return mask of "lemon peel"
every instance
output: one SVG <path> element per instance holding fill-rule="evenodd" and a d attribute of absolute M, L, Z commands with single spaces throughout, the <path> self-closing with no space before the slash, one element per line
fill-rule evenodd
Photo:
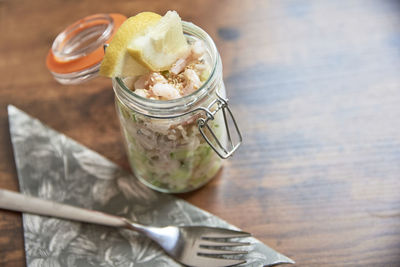
<path fill-rule="evenodd" d="M 157 24 L 162 17 L 156 13 L 150 12 L 143 12 L 127 19 L 120 27 L 107 48 L 102 62 L 100 68 L 100 75 L 110 77 L 124 77 L 140 75 L 147 73 L 149 70 L 128 53 L 127 49 L 128 45 L 141 36 L 151 27 Z"/>

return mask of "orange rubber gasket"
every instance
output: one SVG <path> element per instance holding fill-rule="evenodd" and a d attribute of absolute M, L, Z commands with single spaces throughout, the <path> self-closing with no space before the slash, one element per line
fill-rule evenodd
<path fill-rule="evenodd" d="M 91 67 L 92 66 L 101 62 L 104 56 L 104 49 L 102 46 L 85 56 L 69 61 L 61 61 L 56 58 L 52 52 L 52 50 L 49 51 L 46 60 L 46 65 L 49 70 L 55 73 L 65 74 L 80 71 Z M 109 43 L 112 39 L 116 31 L 127 18 L 127 17 L 121 14 L 113 13 L 107 15 L 112 17 L 114 25 L 113 31 L 110 37 L 105 43 Z M 84 28 L 87 28 L 96 25 L 96 23 L 91 23 Z"/>

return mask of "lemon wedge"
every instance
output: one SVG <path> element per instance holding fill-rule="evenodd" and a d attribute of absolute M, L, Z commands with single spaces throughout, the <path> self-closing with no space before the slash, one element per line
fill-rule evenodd
<path fill-rule="evenodd" d="M 156 13 L 150 12 L 142 12 L 128 19 L 120 26 L 106 50 L 106 52 L 100 67 L 100 75 L 110 77 L 124 77 L 140 75 L 147 73 L 149 70 L 129 54 L 127 50 L 128 45 L 133 42 L 138 38 L 146 33 L 147 30 L 158 23 L 162 17 Z"/>
<path fill-rule="evenodd" d="M 144 66 L 152 71 L 161 71 L 169 69 L 173 63 L 175 63 L 177 59 L 189 52 L 189 47 L 183 32 L 181 19 L 176 11 L 168 11 L 155 25 L 149 28 L 146 34 L 133 39 L 127 48 L 128 52 L 136 61 L 141 63 Z"/>

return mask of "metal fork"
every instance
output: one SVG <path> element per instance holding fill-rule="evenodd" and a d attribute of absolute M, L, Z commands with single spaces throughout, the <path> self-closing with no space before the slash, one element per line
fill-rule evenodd
<path fill-rule="evenodd" d="M 85 222 L 109 226 L 125 228 L 142 233 L 154 241 L 162 247 L 167 254 L 177 261 L 185 265 L 192 266 L 203 266 L 212 267 L 233 266 L 245 263 L 246 261 L 242 259 L 232 258 L 226 258 L 225 255 L 240 255 L 245 254 L 248 252 L 228 249 L 228 247 L 246 246 L 251 244 L 247 242 L 234 242 L 227 239 L 232 238 L 248 237 L 251 234 L 245 232 L 226 229 L 202 226 L 176 226 L 156 227 L 143 225 L 130 221 L 125 218 L 104 213 L 63 204 L 41 199 L 2 189 L 0 189 L 0 208 L 17 211 Z"/>

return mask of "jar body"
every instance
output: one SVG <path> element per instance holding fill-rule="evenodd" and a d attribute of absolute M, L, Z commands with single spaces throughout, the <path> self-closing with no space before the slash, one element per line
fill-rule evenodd
<path fill-rule="evenodd" d="M 122 79 L 117 78 L 113 79 L 113 87 L 116 97 L 115 102 L 127 153 L 132 170 L 135 175 L 141 182 L 154 189 L 162 192 L 177 193 L 192 191 L 203 185 L 215 176 L 222 165 L 222 159 L 216 152 L 214 144 L 227 145 L 227 139 L 225 114 L 219 112 L 221 100 L 226 98 L 225 88 L 222 77 L 222 66 L 220 57 L 214 43 L 207 33 L 191 23 L 183 22 L 182 26 L 186 37 L 189 43 L 199 39 L 203 41 L 207 50 L 207 60 L 212 68 L 209 77 L 200 88 L 188 96 L 168 101 L 152 100 L 140 97 L 134 93 L 126 86 L 130 78 Z"/>
<path fill-rule="evenodd" d="M 137 112 L 129 108 L 116 97 L 116 106 L 117 112 L 120 122 L 126 150 L 131 168 L 136 177 L 142 182 L 153 189 L 164 192 L 173 193 L 178 193 L 192 191 L 202 186 L 214 177 L 222 165 L 222 160 L 213 150 L 200 133 L 197 120 L 206 115 L 201 111 L 197 111 L 181 116 L 174 118 L 153 118 Z M 223 128 L 224 122 L 222 114 L 215 114 L 214 119 L 208 124 L 219 140 L 226 140 Z M 225 94 L 225 89 L 223 83 L 218 89 Z M 211 98 L 203 102 L 205 106 L 214 99 L 210 97 Z"/>

